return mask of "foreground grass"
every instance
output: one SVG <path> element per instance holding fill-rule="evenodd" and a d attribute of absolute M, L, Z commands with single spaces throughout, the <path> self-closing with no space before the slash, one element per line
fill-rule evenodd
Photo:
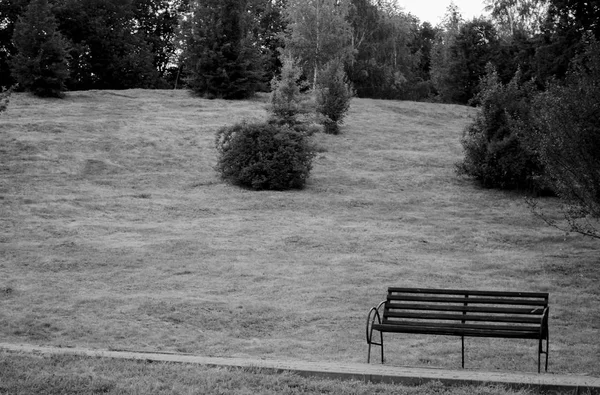
<path fill-rule="evenodd" d="M 287 372 L 277 374 L 258 369 L 236 369 L 214 368 L 166 363 L 155 363 L 62 356 L 44 357 L 0 352 L 0 394 L 20 395 L 25 394 L 149 394 L 310 394 L 318 393 L 340 394 L 451 395 L 470 395 L 474 394 L 491 395 L 523 395 L 532 393 L 524 390 L 513 390 L 498 386 L 471 386 L 445 387 L 439 383 L 430 383 L 419 386 L 409 386 L 365 383 L 358 381 L 344 381 L 306 378 Z"/>
<path fill-rule="evenodd" d="M 224 184 L 215 173 L 214 133 L 218 127 L 238 121 L 264 119 L 265 113 L 262 101 L 229 102 L 197 99 L 186 92 L 133 90 L 72 92 L 63 100 L 45 100 L 15 93 L 0 122 L 0 335 L 5 342 L 154 351 L 175 351 L 211 356 L 247 356 L 304 360 L 364 362 L 366 358 L 364 327 L 368 309 L 384 298 L 389 285 L 405 286 L 537 291 L 550 292 L 550 372 L 600 375 L 599 253 L 597 241 L 562 233 L 535 220 L 518 194 L 481 189 L 455 174 L 454 165 L 462 156 L 459 139 L 472 111 L 467 107 L 421 103 L 355 100 L 341 136 L 315 135 L 320 151 L 306 189 L 292 192 L 253 192 Z M 386 348 L 389 365 L 460 367 L 460 340 L 448 337 L 389 336 Z M 537 358 L 535 341 L 468 339 L 466 343 L 466 367 L 488 370 L 537 371 Z M 557 203 L 550 198 L 541 202 L 552 216 Z"/>

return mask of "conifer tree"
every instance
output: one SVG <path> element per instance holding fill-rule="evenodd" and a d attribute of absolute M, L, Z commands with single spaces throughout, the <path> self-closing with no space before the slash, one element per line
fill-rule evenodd
<path fill-rule="evenodd" d="M 282 55 L 282 61 L 281 74 L 279 78 L 274 77 L 271 83 L 272 92 L 268 109 L 272 119 L 275 122 L 294 126 L 299 122 L 297 118 L 298 115 L 308 112 L 305 100 L 301 93 L 301 89 L 305 85 L 300 81 L 302 70 L 298 67 L 295 59 L 287 55 Z"/>
<path fill-rule="evenodd" d="M 33 0 L 15 26 L 13 39 L 17 52 L 11 63 L 13 75 L 22 88 L 39 96 L 50 97 L 61 97 L 65 82 L 69 75 L 67 59 L 66 43 L 57 29 L 57 23 L 47 0 Z"/>
<path fill-rule="evenodd" d="M 196 0 L 192 8 L 193 12 L 190 23 L 184 26 L 187 30 L 186 34 L 187 45 L 185 57 L 189 76 L 187 80 L 188 86 L 195 92 L 208 98 L 241 99 L 247 98 L 256 92 L 263 81 L 263 60 L 259 49 L 254 44 L 253 30 L 257 21 L 252 14 L 251 0 Z"/>
<path fill-rule="evenodd" d="M 322 116 L 322 123 L 325 128 L 325 132 L 329 134 L 339 134 L 339 125 L 342 124 L 350 105 L 354 92 L 347 78 L 343 68 L 343 62 L 339 59 L 334 59 L 326 65 L 319 75 L 316 92 L 317 113 Z"/>

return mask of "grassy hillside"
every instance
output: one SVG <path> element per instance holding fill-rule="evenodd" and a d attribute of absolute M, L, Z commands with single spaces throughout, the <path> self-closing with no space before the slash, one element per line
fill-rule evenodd
<path fill-rule="evenodd" d="M 388 286 L 448 287 L 550 292 L 550 371 L 600 374 L 599 242 L 551 229 L 532 216 L 519 194 L 481 189 L 454 173 L 454 165 L 462 156 L 459 137 L 473 110 L 463 106 L 355 99 L 341 136 L 315 135 L 320 151 L 306 189 L 292 192 L 254 192 L 227 185 L 215 173 L 214 133 L 218 127 L 245 119 L 256 120 L 265 118 L 264 101 L 234 102 L 198 99 L 183 91 L 75 91 L 62 100 L 46 100 L 14 93 L 8 110 L 0 116 L 0 335 L 6 342 L 156 351 L 175 351 L 212 356 L 250 356 L 306 360 L 366 361 L 365 323 L 368 309 L 384 298 Z M 460 338 L 391 335 L 385 349 L 390 364 L 460 368 Z M 466 340 L 466 368 L 537 371 L 536 341 L 470 339 Z M 548 198 L 542 202 L 552 215 L 558 202 Z"/>

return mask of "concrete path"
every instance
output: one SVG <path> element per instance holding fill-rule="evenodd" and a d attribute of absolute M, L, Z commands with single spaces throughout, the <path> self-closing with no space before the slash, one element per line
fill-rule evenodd
<path fill-rule="evenodd" d="M 35 353 L 46 355 L 63 354 L 109 358 L 195 364 L 224 367 L 253 367 L 276 371 L 290 371 L 305 376 L 339 379 L 351 379 L 375 382 L 397 383 L 415 385 L 431 381 L 439 381 L 447 385 L 496 383 L 512 387 L 537 389 L 547 393 L 562 393 L 600 395 L 600 378 L 585 376 L 550 374 L 539 374 L 512 372 L 490 372 L 467 370 L 450 370 L 430 368 L 419 368 L 388 366 L 379 364 L 328 362 L 289 361 L 266 359 L 215 357 L 208 357 L 180 354 L 98 350 L 79 348 L 65 348 L 17 344 L 0 343 L 0 349 L 15 352 Z"/>

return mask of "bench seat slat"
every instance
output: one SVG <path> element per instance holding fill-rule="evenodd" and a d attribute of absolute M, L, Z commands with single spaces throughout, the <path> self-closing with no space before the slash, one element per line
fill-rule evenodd
<path fill-rule="evenodd" d="M 409 325 L 405 326 L 382 324 L 373 324 L 373 329 L 385 332 L 424 334 L 456 336 L 477 337 L 513 338 L 530 339 L 537 339 L 540 337 L 539 330 L 535 331 L 521 331 L 499 330 L 473 329 L 468 329 L 457 327 L 447 326 L 449 327 L 434 327 L 412 326 Z"/>
<path fill-rule="evenodd" d="M 462 330 L 479 329 L 494 331 L 499 331 L 503 330 L 521 332 L 535 332 L 539 334 L 539 326 L 521 325 L 490 324 L 480 324 L 458 323 L 446 323 L 409 321 L 403 320 L 385 320 L 381 323 L 384 325 L 391 325 L 404 327 L 405 326 L 412 326 L 430 328 L 457 328 Z"/>
<path fill-rule="evenodd" d="M 547 301 L 539 299 L 523 299 L 509 298 L 505 299 L 495 298 L 476 298 L 454 297 L 425 296 L 403 295 L 395 294 L 388 297 L 388 300 L 399 301 L 415 301 L 426 302 L 449 303 L 458 303 L 479 304 L 499 304 L 514 305 L 537 306 L 543 306 L 547 305 Z"/>
<path fill-rule="evenodd" d="M 397 303 L 387 302 L 385 306 L 384 316 L 390 311 L 395 310 L 408 310 L 431 311 L 447 311 L 470 312 L 506 314 L 531 314 L 542 315 L 544 310 L 543 306 L 528 308 L 493 307 L 479 306 L 449 305 L 437 304 L 419 304 Z"/>
<path fill-rule="evenodd" d="M 412 318 L 428 320 L 470 321 L 506 322 L 519 323 L 534 323 L 539 324 L 540 318 L 535 316 L 517 315 L 508 316 L 496 315 L 485 315 L 465 314 L 423 313 L 389 311 L 386 317 L 401 318 Z"/>
<path fill-rule="evenodd" d="M 465 295 L 497 296 L 518 297 L 536 297 L 548 299 L 549 295 L 548 293 L 532 292 L 516 292 L 494 291 L 465 290 L 451 289 L 437 289 L 415 288 L 388 287 L 388 293 L 403 293 L 424 294 Z"/>

